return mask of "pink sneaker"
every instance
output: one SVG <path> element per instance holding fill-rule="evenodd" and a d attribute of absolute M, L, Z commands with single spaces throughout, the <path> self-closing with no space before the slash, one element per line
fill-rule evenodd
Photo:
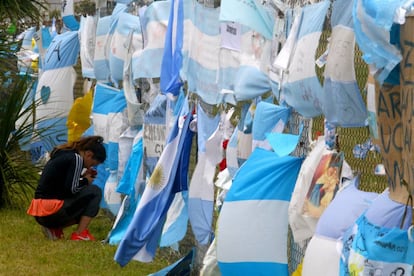
<path fill-rule="evenodd" d="M 50 240 L 57 240 L 62 239 L 64 238 L 64 234 L 62 228 L 49 228 L 42 226 L 42 231 L 46 238 Z"/>
<path fill-rule="evenodd" d="M 87 228 L 80 233 L 73 232 L 71 236 L 71 240 L 73 240 L 94 241 L 95 239 L 89 232 Z"/>

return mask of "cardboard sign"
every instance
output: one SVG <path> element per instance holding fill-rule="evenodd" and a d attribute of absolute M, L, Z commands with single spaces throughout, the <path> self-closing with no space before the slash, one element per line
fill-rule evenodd
<path fill-rule="evenodd" d="M 413 120 L 414 112 L 414 38 L 414 34 L 412 31 L 414 27 L 414 17 L 407 17 L 405 25 L 401 25 L 400 39 L 403 58 L 401 62 L 401 72 L 400 76 L 401 90 L 401 108 L 402 130 L 402 152 L 403 178 L 408 184 L 412 195 L 414 192 L 414 145 L 412 144 L 414 124 Z"/>
<path fill-rule="evenodd" d="M 391 187 L 394 188 L 400 185 L 400 181 L 403 174 L 402 166 L 401 168 L 402 160 L 402 152 L 403 148 L 402 143 L 402 126 L 400 100 L 400 85 L 393 85 L 385 83 L 381 86 L 377 83 L 375 88 L 376 92 L 376 101 L 378 129 L 378 139 L 374 139 L 374 142 L 380 146 L 384 166 L 388 176 Z"/>

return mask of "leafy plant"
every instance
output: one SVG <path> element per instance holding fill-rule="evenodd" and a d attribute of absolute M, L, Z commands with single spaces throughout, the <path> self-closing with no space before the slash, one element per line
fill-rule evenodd
<path fill-rule="evenodd" d="M 28 90 L 33 83 L 28 76 L 14 76 L 0 104 L 0 207 L 7 206 L 20 206 L 30 198 L 39 176 L 39 169 L 33 165 L 28 154 L 20 149 L 24 144 L 29 143 L 28 137 L 35 137 L 41 134 L 32 128 L 36 120 L 34 114 L 35 109 L 38 104 L 37 102 L 30 102 Z M 22 122 L 16 126 L 16 122 L 20 120 Z M 30 104 L 25 106 L 28 101 Z"/>
<path fill-rule="evenodd" d="M 0 208 L 5 206 L 14 207 L 23 207 L 23 202 L 32 196 L 33 189 L 37 183 L 39 169 L 33 165 L 27 153 L 20 150 L 20 146 L 27 140 L 27 137 L 35 137 L 40 134 L 35 132 L 33 126 L 37 121 L 35 114 L 35 109 L 38 104 L 32 100 L 29 91 L 35 81 L 29 75 L 21 76 L 18 71 L 17 64 L 17 53 L 20 47 L 19 43 L 16 39 L 16 34 L 20 29 L 24 29 L 29 25 L 36 25 L 41 20 L 40 13 L 45 4 L 41 1 L 35 0 L 5 0 L 0 2 L 0 84 L 0 165 Z M 16 126 L 18 121 L 21 122 Z"/>

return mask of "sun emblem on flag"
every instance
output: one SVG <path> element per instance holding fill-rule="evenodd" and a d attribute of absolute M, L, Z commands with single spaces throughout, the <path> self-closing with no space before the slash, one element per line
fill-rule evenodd
<path fill-rule="evenodd" d="M 158 164 L 155 168 L 149 180 L 148 184 L 152 189 L 157 190 L 161 189 L 164 185 L 165 180 L 164 171 L 162 165 Z"/>

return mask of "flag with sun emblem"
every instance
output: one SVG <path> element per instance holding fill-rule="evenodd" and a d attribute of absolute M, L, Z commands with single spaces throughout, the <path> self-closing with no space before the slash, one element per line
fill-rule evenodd
<path fill-rule="evenodd" d="M 143 262 L 148 262 L 152 261 L 159 243 L 167 213 L 176 193 L 187 189 L 187 177 L 190 151 L 191 147 L 192 133 L 189 129 L 189 124 L 192 117 L 190 109 L 188 105 L 188 99 L 186 99 L 176 120 L 174 125 L 171 130 L 165 147 L 155 168 L 147 184 L 140 200 L 133 218 L 115 254 L 114 258 L 121 266 L 125 266 L 131 259 L 137 260 Z"/>

